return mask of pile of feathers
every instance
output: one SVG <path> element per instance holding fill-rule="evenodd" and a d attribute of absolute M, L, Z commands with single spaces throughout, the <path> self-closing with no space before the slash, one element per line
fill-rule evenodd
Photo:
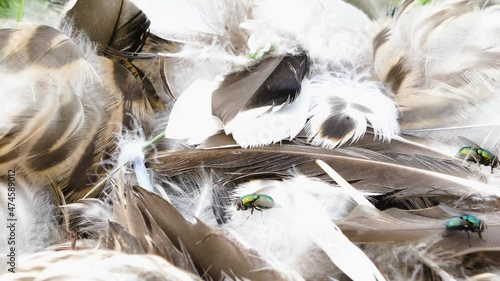
<path fill-rule="evenodd" d="M 5 280 L 460 280 L 500 280 L 500 147 L 500 0 L 200 0 L 83 0 L 61 1 L 38 0 L 25 7 L 23 21 L 0 18 L 0 211 L 0 279 Z M 3 226 L 15 221 L 15 230 Z"/>

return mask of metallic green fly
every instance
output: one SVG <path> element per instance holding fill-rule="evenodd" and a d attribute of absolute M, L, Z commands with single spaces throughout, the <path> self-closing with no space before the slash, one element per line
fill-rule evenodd
<path fill-rule="evenodd" d="M 472 163 L 476 163 L 479 165 L 491 166 L 491 173 L 493 173 L 493 168 L 497 168 L 499 166 L 499 162 L 498 157 L 489 151 L 480 147 L 480 146 L 476 144 L 470 140 L 463 137 L 459 137 L 467 146 L 461 147 L 457 154 L 457 158 L 458 157 Z"/>
<path fill-rule="evenodd" d="M 236 209 L 239 210 L 246 210 L 251 209 L 251 214 L 253 214 L 254 210 L 257 210 L 262 212 L 263 209 L 269 209 L 275 206 L 275 203 L 272 197 L 269 196 L 264 194 L 249 194 L 237 199 L 236 204 Z"/>
<path fill-rule="evenodd" d="M 470 239 L 469 231 L 472 232 L 476 232 L 483 241 L 481 233 L 484 232 L 487 226 L 482 220 L 472 215 L 465 214 L 459 217 L 454 217 L 447 221 L 446 225 L 446 229 L 452 231 L 458 231 L 462 230 L 466 231 L 468 239 Z M 471 246 L 470 243 L 469 241 L 469 246 Z"/>

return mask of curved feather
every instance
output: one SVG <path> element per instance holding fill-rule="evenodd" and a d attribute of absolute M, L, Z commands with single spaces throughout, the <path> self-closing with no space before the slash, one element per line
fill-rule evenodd
<path fill-rule="evenodd" d="M 306 120 L 309 101 L 300 95 L 302 80 L 308 72 L 309 63 L 306 54 L 301 54 L 294 56 L 284 56 L 267 58 L 249 69 L 227 75 L 212 95 L 212 114 L 222 121 L 226 134 L 232 134 L 236 141 L 243 147 L 264 145 L 280 141 L 285 138 L 292 138 L 299 133 Z"/>
<path fill-rule="evenodd" d="M 498 42 L 491 40 L 490 33 L 499 28 L 497 19 L 500 10 L 493 8 L 479 9 L 475 1 L 434 1 L 422 7 L 417 1 L 407 1 L 403 3 L 404 9 L 399 12 L 396 18 L 383 25 L 374 40 L 375 72 L 378 77 L 389 85 L 393 92 L 401 113 L 401 129 L 416 129 L 448 126 L 467 125 L 470 120 L 491 118 L 490 104 L 498 104 L 498 97 L 494 89 L 498 87 L 498 72 L 493 70 L 498 66 Z"/>

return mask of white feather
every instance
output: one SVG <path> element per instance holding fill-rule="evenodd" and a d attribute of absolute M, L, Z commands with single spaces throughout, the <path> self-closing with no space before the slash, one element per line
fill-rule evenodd
<path fill-rule="evenodd" d="M 214 185 L 213 181 L 209 175 L 204 173 L 195 181 L 189 179 L 183 180 L 179 183 L 175 183 L 165 179 L 164 185 L 170 186 L 167 190 L 169 193 L 168 197 L 171 198 L 171 202 L 183 215 L 185 219 L 194 223 L 198 219 L 211 226 L 217 226 L 216 218 L 212 209 L 213 199 Z"/>
<path fill-rule="evenodd" d="M 376 136 L 384 141 L 388 141 L 399 133 L 399 129 L 397 119 L 398 114 L 395 104 L 390 97 L 386 96 L 382 91 L 382 86 L 378 83 L 370 81 L 364 81 L 360 79 L 339 78 L 331 76 L 318 76 L 303 83 L 304 85 L 302 95 L 310 95 L 312 99 L 310 113 L 310 118 L 306 125 L 306 130 L 309 139 L 312 139 L 312 144 L 331 148 L 345 143 L 350 140 L 354 142 L 361 138 L 365 133 L 369 123 L 371 128 L 372 127 Z M 355 129 L 349 134 L 345 136 L 339 141 L 333 141 L 321 134 L 322 125 L 330 118 L 334 118 L 335 116 L 348 119 L 346 122 L 354 122 Z"/>
<path fill-rule="evenodd" d="M 293 102 L 274 107 L 263 107 L 250 110 L 245 112 L 241 112 L 223 128 L 227 134 L 231 134 L 237 143 L 243 147 L 252 147 L 266 145 L 275 143 L 285 139 L 293 139 L 302 130 L 307 118 L 310 101 L 310 96 L 299 94 Z"/>
<path fill-rule="evenodd" d="M 208 137 L 217 133 L 222 129 L 222 123 L 215 117 L 211 114 L 211 104 L 212 92 L 217 88 L 218 82 L 213 82 L 201 80 L 197 80 L 180 96 L 174 105 L 169 118 L 168 124 L 165 130 L 165 135 L 167 138 L 180 139 L 187 139 L 188 144 L 199 144 Z"/>
<path fill-rule="evenodd" d="M 335 265 L 354 281 L 385 280 L 381 273 L 369 258 L 355 245 L 351 242 L 331 220 L 325 211 L 317 201 L 308 194 L 298 191 L 295 195 L 295 199 L 297 203 L 296 218 L 302 225 L 312 239 L 330 258 Z"/>
<path fill-rule="evenodd" d="M 332 265 L 332 261 L 343 271 L 351 277 L 370 276 L 370 278 L 356 280 L 376 280 L 371 278 L 379 274 L 374 267 L 358 248 L 348 241 L 334 225 L 331 220 L 340 219 L 348 215 L 355 205 L 351 197 L 343 189 L 337 188 L 320 181 L 299 176 L 290 180 L 282 181 L 254 181 L 239 187 L 235 191 L 235 197 L 255 193 L 270 195 L 277 205 L 273 208 L 265 210 L 261 213 L 256 211 L 250 217 L 250 211 L 238 211 L 232 210 L 232 220 L 225 226 L 233 230 L 237 236 L 246 241 L 264 255 L 285 263 L 298 271 L 305 279 L 324 280 L 328 278 L 335 278 L 337 273 Z M 330 262 L 320 250 L 320 248 L 329 255 L 334 251 L 339 250 L 339 254 L 334 254 Z M 358 265 L 360 261 L 366 262 L 362 266 Z M 349 261 L 344 264 L 340 260 Z"/>
<path fill-rule="evenodd" d="M 200 32 L 212 33 L 212 29 L 207 25 L 206 18 L 203 17 L 202 10 L 196 6 L 203 2 L 194 0 L 181 1 L 171 0 L 132 0 L 133 3 L 147 15 L 151 22 L 151 32 L 160 36 L 165 35 L 169 36 L 173 33 Z"/>
<path fill-rule="evenodd" d="M 397 5 L 401 0 L 344 0 L 347 2 L 357 7 L 362 10 L 373 19 L 377 19 L 381 17 L 390 13 L 391 9 Z"/>
<path fill-rule="evenodd" d="M 344 188 L 347 193 L 349 193 L 356 202 L 359 205 L 363 205 L 368 206 L 374 208 L 373 204 L 370 203 L 367 198 L 364 197 L 363 194 L 356 189 L 351 185 L 339 174 L 332 168 L 322 160 L 316 160 L 316 162 L 333 180 L 343 188 Z"/>

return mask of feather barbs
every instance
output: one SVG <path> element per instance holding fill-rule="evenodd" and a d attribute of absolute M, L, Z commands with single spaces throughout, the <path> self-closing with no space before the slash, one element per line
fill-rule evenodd
<path fill-rule="evenodd" d="M 312 144 L 331 148 L 342 145 L 348 141 L 355 142 L 363 136 L 369 124 L 373 129 L 375 136 L 383 140 L 389 140 L 400 133 L 397 119 L 398 115 L 395 103 L 383 93 L 382 85 L 375 82 L 366 81 L 357 83 L 349 79 L 338 78 L 330 76 L 320 76 L 306 82 L 303 91 L 303 95 L 310 95 L 312 99 L 311 108 L 309 114 L 309 119 L 306 125 L 307 136 L 311 140 Z"/>

